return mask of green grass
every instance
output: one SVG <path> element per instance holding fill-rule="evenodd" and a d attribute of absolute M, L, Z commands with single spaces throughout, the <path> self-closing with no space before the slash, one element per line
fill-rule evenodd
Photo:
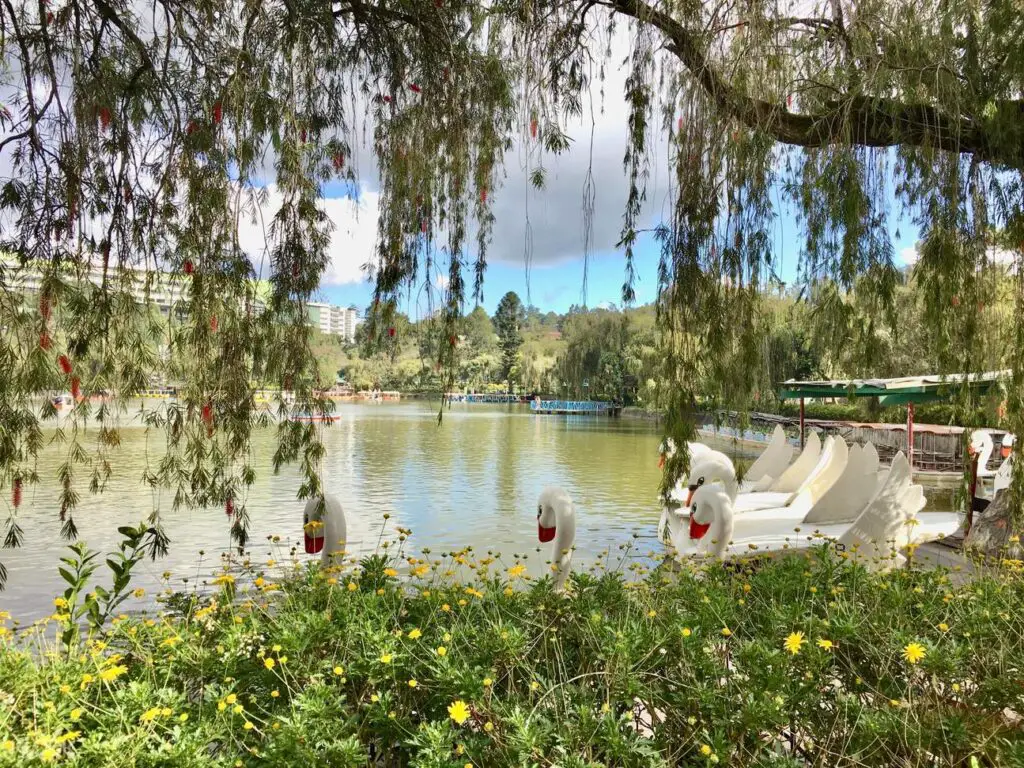
<path fill-rule="evenodd" d="M 526 580 L 517 561 L 465 551 L 423 561 L 404 557 L 398 541 L 377 556 L 326 571 L 297 563 L 282 567 L 258 562 L 221 578 L 214 594 L 166 596 L 162 615 L 123 617 L 65 651 L 46 640 L 70 609 L 62 604 L 55 619 L 0 642 L 0 765 L 137 766 L 420 766 L 424 768 L 724 765 L 751 766 L 859 766 L 1014 765 L 1024 761 L 1022 734 L 1001 715 L 1006 707 L 1022 712 L 1024 592 L 1018 571 L 956 587 L 949 572 L 914 568 L 878 577 L 820 551 L 767 563 L 747 571 L 716 566 L 697 574 L 636 561 L 623 572 L 613 556 L 573 578 L 569 596 L 552 593 L 549 580 Z"/>

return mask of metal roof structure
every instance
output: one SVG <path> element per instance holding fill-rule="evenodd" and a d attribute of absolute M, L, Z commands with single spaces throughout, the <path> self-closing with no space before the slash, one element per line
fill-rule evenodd
<path fill-rule="evenodd" d="M 932 402 L 948 399 L 952 388 L 965 385 L 983 394 L 1011 375 L 1009 369 L 975 374 L 959 374 L 931 375 L 895 378 L 808 381 L 788 380 L 779 386 L 779 398 L 786 399 L 864 397 L 878 397 L 882 406 Z"/>

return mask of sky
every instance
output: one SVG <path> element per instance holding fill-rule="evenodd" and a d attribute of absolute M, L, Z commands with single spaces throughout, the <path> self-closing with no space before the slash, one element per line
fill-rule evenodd
<path fill-rule="evenodd" d="M 495 220 L 485 281 L 483 307 L 492 313 L 504 292 L 515 290 L 524 301 L 546 311 L 565 312 L 574 303 L 593 307 L 620 303 L 624 271 L 624 256 L 617 248 L 628 189 L 622 161 L 627 141 L 627 109 L 623 93 L 628 66 L 608 66 L 603 84 L 595 75 L 580 121 L 567 127 L 572 147 L 561 156 L 541 158 L 535 141 L 526 136 L 505 156 L 505 178 L 490 194 Z M 355 146 L 352 161 L 361 181 L 355 195 L 349 186 L 334 182 L 323 187 L 324 207 L 335 226 L 330 247 L 330 261 L 317 298 L 344 306 L 353 304 L 361 311 L 371 302 L 372 288 L 361 267 L 371 259 L 376 236 L 379 179 L 374 158 L 368 146 Z M 665 136 L 654 136 L 646 205 L 640 218 L 649 228 L 659 224 L 668 213 L 669 159 Z M 800 248 L 800 233 L 791 211 L 779 210 L 773 233 L 778 276 L 787 283 L 795 280 Z M 657 246 L 649 236 L 640 242 L 636 260 L 636 303 L 654 301 L 657 285 Z M 422 287 L 406 294 L 403 310 L 415 320 L 442 302 L 443 279 L 432 280 L 429 296 Z M 915 258 L 916 229 L 893 214 L 891 228 L 897 262 L 912 263 Z M 588 170 L 593 174 L 594 210 L 589 252 L 584 246 L 583 199 Z M 241 242 L 257 263 L 265 239 L 259 225 L 247 222 L 241 226 Z M 529 173 L 541 160 L 548 174 L 545 189 L 536 191 L 528 182 Z M 612 45 L 613 63 L 628 57 L 628 35 L 618 34 Z M 263 207 L 263 217 L 270 218 L 281 200 L 270 185 L 270 199 Z M 373 135 L 358 125 L 354 135 Z M 532 248 L 527 262 L 527 242 Z"/>

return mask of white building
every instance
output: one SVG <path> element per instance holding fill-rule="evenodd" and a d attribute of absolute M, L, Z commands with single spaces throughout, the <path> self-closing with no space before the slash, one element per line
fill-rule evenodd
<path fill-rule="evenodd" d="M 322 333 L 340 336 L 350 343 L 354 342 L 356 327 L 359 321 L 355 308 L 351 307 L 345 308 L 320 302 L 311 302 L 307 304 L 308 323 L 319 329 Z"/>

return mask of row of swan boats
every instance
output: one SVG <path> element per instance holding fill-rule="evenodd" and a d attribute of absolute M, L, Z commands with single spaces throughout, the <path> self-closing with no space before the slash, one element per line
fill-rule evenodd
<path fill-rule="evenodd" d="M 731 559 L 801 550 L 826 542 L 872 570 L 886 570 L 902 564 L 913 547 L 958 533 L 963 517 L 957 512 L 923 512 L 925 497 L 921 486 L 913 482 L 911 466 L 902 452 L 897 453 L 889 467 L 883 468 L 872 443 L 848 445 L 841 437 L 829 436 L 823 441 L 813 432 L 798 456 L 778 425 L 767 447 L 740 480 L 730 457 L 701 443 L 689 443 L 690 471 L 672 490 L 658 525 L 658 537 L 673 550 L 677 559 Z M 555 589 L 563 589 L 570 571 L 576 532 L 576 510 L 570 494 L 560 487 L 545 488 L 537 504 L 538 540 L 551 544 Z M 340 501 L 330 494 L 309 500 L 302 514 L 306 553 L 320 554 L 323 566 L 345 551 L 346 521 Z M 1002 442 L 1003 464 L 992 473 L 997 491 L 1010 485 L 1013 435 L 1005 435 Z M 970 449 L 984 469 L 994 446 L 987 430 L 972 433 Z M 676 450 L 670 440 L 661 446 L 661 463 Z"/>
<path fill-rule="evenodd" d="M 839 436 L 829 436 L 823 441 L 813 432 L 798 455 L 778 425 L 767 447 L 739 481 L 730 457 L 701 443 L 690 443 L 691 469 L 671 492 L 659 522 L 659 538 L 673 547 L 681 557 L 715 557 L 726 560 L 752 553 L 805 548 L 823 540 L 833 541 L 839 550 L 858 552 L 867 563 L 888 567 L 902 562 L 907 549 L 958 533 L 964 517 L 956 512 L 922 512 L 926 502 L 922 487 L 913 482 L 911 466 L 902 452 L 897 453 L 889 467 L 881 468 L 877 451 L 871 443 L 849 445 Z M 972 433 L 969 451 L 978 459 L 978 479 L 993 478 L 993 494 L 1010 484 L 1014 435 L 1002 437 L 1003 462 L 997 470 L 986 469 L 995 444 L 988 429 Z M 674 446 L 667 440 L 662 446 L 662 459 L 674 453 Z"/>

